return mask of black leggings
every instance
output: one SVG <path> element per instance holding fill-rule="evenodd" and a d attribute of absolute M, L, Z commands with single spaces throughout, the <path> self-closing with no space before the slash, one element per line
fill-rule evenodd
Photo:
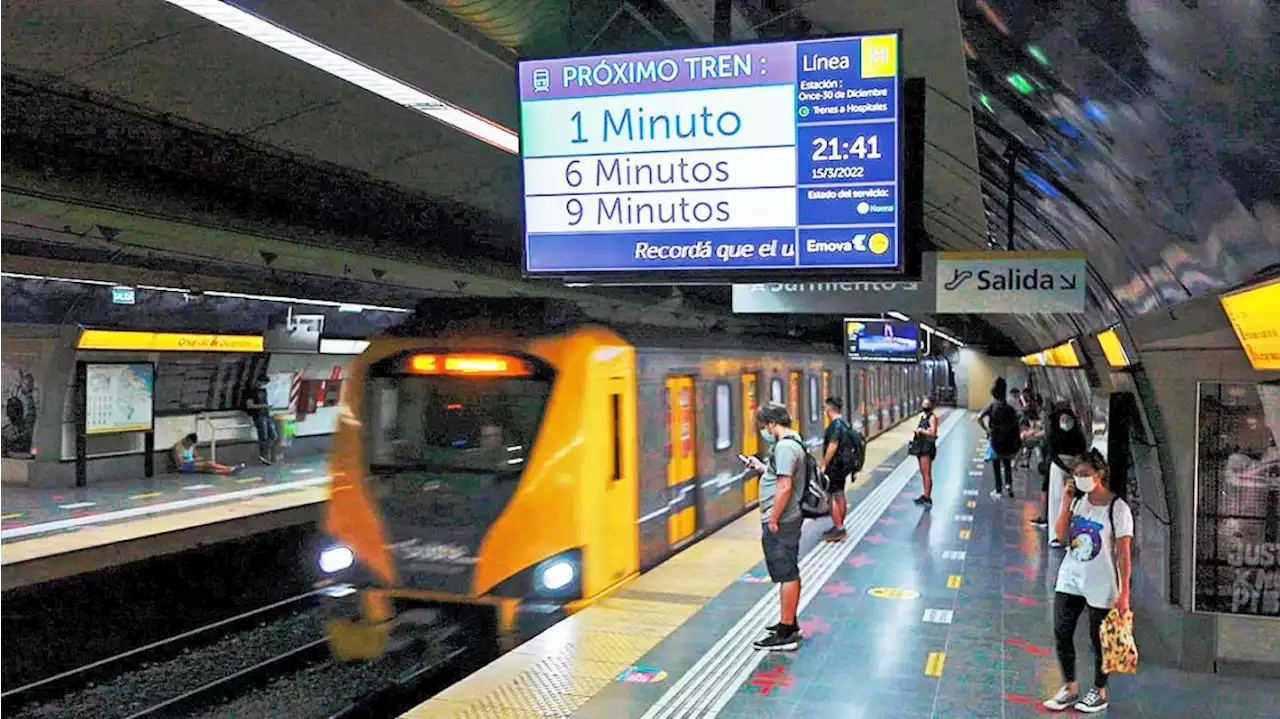
<path fill-rule="evenodd" d="M 1074 635 L 1080 615 L 1087 609 L 1088 613 L 1089 630 L 1094 656 L 1094 685 L 1099 688 L 1106 688 L 1108 676 L 1102 669 L 1102 651 L 1100 627 L 1110 610 L 1088 606 L 1083 596 L 1056 592 L 1054 603 L 1055 627 L 1055 641 L 1058 658 L 1065 683 L 1076 682 L 1076 654 L 1074 644 Z"/>
<path fill-rule="evenodd" d="M 1000 492 L 1007 488 L 1011 488 L 1012 484 L 1012 457 L 1007 457 L 995 456 L 992 461 L 995 487 L 996 492 Z"/>

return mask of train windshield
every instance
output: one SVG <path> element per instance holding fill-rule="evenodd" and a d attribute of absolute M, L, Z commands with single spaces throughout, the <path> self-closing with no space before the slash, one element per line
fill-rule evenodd
<path fill-rule="evenodd" d="M 525 378 L 485 378 L 413 375 L 373 378 L 368 385 L 368 434 L 369 459 L 372 469 L 506 474 L 522 472 L 552 388 L 549 381 Z"/>

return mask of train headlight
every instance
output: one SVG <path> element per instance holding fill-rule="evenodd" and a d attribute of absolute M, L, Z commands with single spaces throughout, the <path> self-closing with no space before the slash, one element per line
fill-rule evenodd
<path fill-rule="evenodd" d="M 561 558 L 552 560 L 539 567 L 537 579 L 539 586 L 553 592 L 558 592 L 570 586 L 576 578 L 577 569 L 570 560 Z"/>
<path fill-rule="evenodd" d="M 333 574 L 349 568 L 355 563 L 355 555 L 351 548 L 344 545 L 333 545 L 322 550 L 319 555 L 318 562 L 320 569 L 327 574 Z"/>

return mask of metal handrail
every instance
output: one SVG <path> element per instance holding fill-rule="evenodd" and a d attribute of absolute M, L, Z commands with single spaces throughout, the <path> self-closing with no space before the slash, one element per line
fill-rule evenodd
<path fill-rule="evenodd" d="M 210 442 L 210 461 L 217 462 L 216 449 L 219 430 L 237 430 L 251 428 L 255 427 L 252 423 L 248 423 L 227 425 L 219 425 L 214 423 L 212 414 L 207 414 L 197 415 L 197 426 L 202 418 L 209 428 Z"/>

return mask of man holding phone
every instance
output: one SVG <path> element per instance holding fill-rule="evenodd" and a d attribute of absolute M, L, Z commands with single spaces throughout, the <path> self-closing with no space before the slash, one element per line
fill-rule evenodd
<path fill-rule="evenodd" d="M 791 428 L 792 419 L 786 407 L 775 403 L 767 403 L 756 410 L 756 419 L 761 437 L 768 450 L 766 462 L 754 457 L 742 457 L 750 468 L 762 475 L 759 484 L 759 506 L 762 523 L 762 543 L 766 566 L 772 581 L 780 585 L 781 616 L 779 622 L 767 628 L 767 635 L 753 644 L 758 650 L 791 651 L 798 648 L 802 637 L 797 620 L 798 605 L 801 592 L 799 564 L 799 549 L 803 517 L 800 506 L 799 488 L 795 487 L 794 478 L 803 471 L 806 448 L 801 437 Z"/>

